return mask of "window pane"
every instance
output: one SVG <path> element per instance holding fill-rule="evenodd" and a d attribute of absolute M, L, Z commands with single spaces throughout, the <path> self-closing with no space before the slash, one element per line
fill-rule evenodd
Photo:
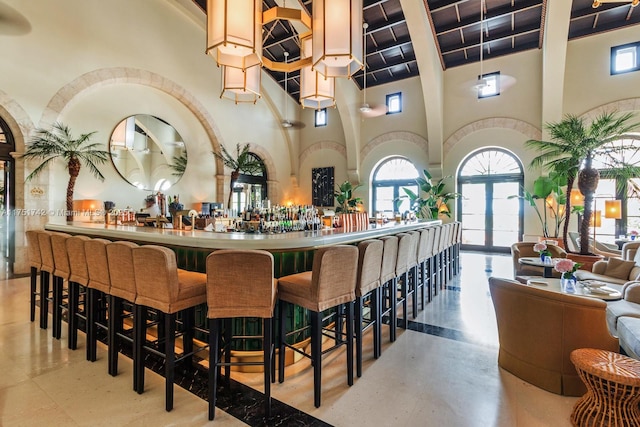
<path fill-rule="evenodd" d="M 636 67 L 636 47 L 627 47 L 629 48 L 617 49 L 615 57 L 615 71 L 620 72 L 630 70 Z"/>
<path fill-rule="evenodd" d="M 401 158 L 393 158 L 380 165 L 374 175 L 374 181 L 393 180 L 400 180 L 415 179 L 419 177 L 419 173 L 413 164 L 408 160 Z"/>
<path fill-rule="evenodd" d="M 478 153 L 466 161 L 460 173 L 461 176 L 491 175 L 503 174 L 521 174 L 522 170 L 519 164 L 512 155 L 502 151 L 494 150 L 488 150 Z"/>

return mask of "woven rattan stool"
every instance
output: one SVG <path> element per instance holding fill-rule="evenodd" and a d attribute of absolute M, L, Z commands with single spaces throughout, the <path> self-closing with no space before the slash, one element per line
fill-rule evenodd
<path fill-rule="evenodd" d="M 609 351 L 594 349 L 577 349 L 571 352 L 570 358 L 587 389 L 587 393 L 576 402 L 570 419 L 573 425 L 578 426 L 640 426 L 640 420 L 640 361 Z"/>

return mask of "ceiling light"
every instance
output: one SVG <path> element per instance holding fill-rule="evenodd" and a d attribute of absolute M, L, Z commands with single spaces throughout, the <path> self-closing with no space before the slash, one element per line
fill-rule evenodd
<path fill-rule="evenodd" d="M 624 0 L 594 0 L 592 4 L 593 9 L 594 8 L 598 8 L 602 3 L 624 3 Z M 631 0 L 631 6 L 634 7 L 640 4 L 640 0 Z"/>
<path fill-rule="evenodd" d="M 258 0 L 207 0 L 207 45 L 206 52 L 215 58 L 218 65 L 245 69 L 262 63 L 262 2 Z"/>
<path fill-rule="evenodd" d="M 282 127 L 287 128 L 288 128 L 292 127 L 292 123 L 287 119 L 286 119 L 281 122 Z"/>
<path fill-rule="evenodd" d="M 314 68 L 326 77 L 349 77 L 362 68 L 362 35 L 363 7 L 362 0 L 314 0 L 312 5 L 313 51 L 312 60 Z"/>
<path fill-rule="evenodd" d="M 363 113 L 367 113 L 371 111 L 372 110 L 369 105 L 368 103 L 364 103 L 360 106 L 359 111 Z"/>
<path fill-rule="evenodd" d="M 256 103 L 260 96 L 261 72 L 261 67 L 257 65 L 244 70 L 233 67 L 223 66 L 223 87 L 220 97 L 232 100 L 236 103 Z"/>
<path fill-rule="evenodd" d="M 310 65 L 303 67 L 300 71 L 300 102 L 303 108 L 308 108 L 321 109 L 335 106 L 335 79 L 332 77 L 326 77 L 322 75 Z M 301 45 L 301 56 L 308 57 L 312 57 L 312 37 L 310 33 L 303 37 Z"/>

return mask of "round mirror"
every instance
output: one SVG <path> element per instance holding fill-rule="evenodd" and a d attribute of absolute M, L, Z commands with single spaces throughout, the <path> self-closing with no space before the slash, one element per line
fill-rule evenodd
<path fill-rule="evenodd" d="M 184 142 L 179 134 L 170 124 L 159 118 L 149 115 L 135 115 L 125 119 L 118 124 L 111 135 L 109 150 L 112 162 L 119 173 L 125 180 L 136 187 L 144 190 L 165 191 L 178 181 L 184 173 L 187 163 L 187 154 Z"/>

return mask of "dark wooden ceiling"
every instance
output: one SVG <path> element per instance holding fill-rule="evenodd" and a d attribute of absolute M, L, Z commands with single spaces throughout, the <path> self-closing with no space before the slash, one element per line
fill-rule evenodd
<path fill-rule="evenodd" d="M 419 75 L 413 46 L 403 11 L 399 0 L 363 0 L 363 17 L 368 26 L 366 37 L 367 88 Z M 544 13 L 548 0 L 484 0 L 483 35 L 483 58 L 487 59 L 541 47 L 544 33 Z M 423 0 L 436 40 L 443 69 L 480 61 L 481 0 Z M 640 23 L 640 7 L 632 8 L 630 2 L 606 3 L 595 9 L 592 6 L 592 0 L 573 0 L 571 14 L 568 39 L 573 39 Z M 275 21 L 264 26 L 263 55 L 274 61 L 285 62 L 284 51 L 289 52 L 288 62 L 298 60 L 300 53 L 298 34 L 288 21 Z M 287 90 L 296 101 L 299 95 L 299 72 L 287 73 Z M 266 69 L 268 73 L 284 88 L 286 74 Z M 363 87 L 363 71 L 358 71 L 353 79 L 359 88 Z M 275 0 L 262 0 L 264 11 L 277 5 Z M 301 4 L 311 13 L 312 0 L 300 0 Z M 206 14 L 206 0 L 194 0 L 202 9 Z"/>

